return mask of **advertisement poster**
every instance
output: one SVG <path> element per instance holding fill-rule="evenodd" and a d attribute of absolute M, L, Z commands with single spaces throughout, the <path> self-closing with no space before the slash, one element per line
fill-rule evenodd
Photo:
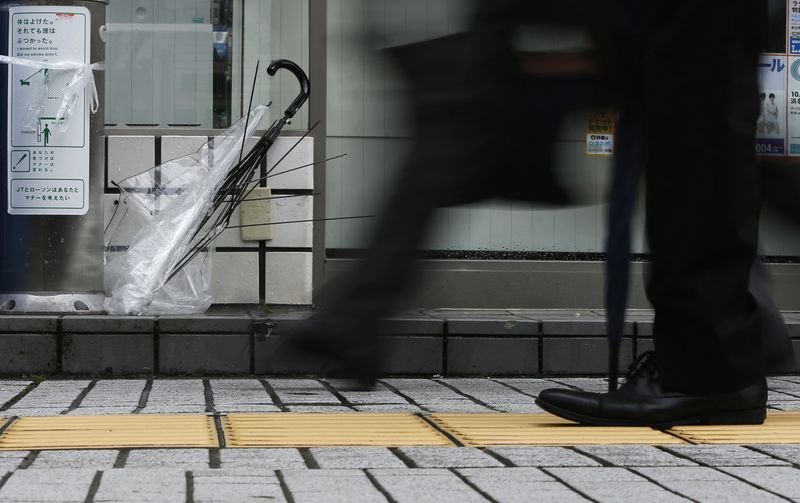
<path fill-rule="evenodd" d="M 89 149 L 89 112 L 85 93 L 78 96 L 75 106 L 76 113 L 68 123 L 58 118 L 64 91 L 74 77 L 76 71 L 56 70 L 14 64 L 8 73 L 8 98 L 10 106 L 8 121 L 8 213 L 14 215 L 85 215 L 88 209 Z M 88 64 L 90 52 L 90 15 L 86 7 L 28 6 L 9 8 L 9 56 L 35 62 Z"/>
<path fill-rule="evenodd" d="M 762 54 L 759 63 L 760 111 L 757 123 L 755 152 L 760 155 L 773 155 L 782 156 L 786 155 L 787 103 L 787 78 L 789 71 L 787 64 L 787 55 Z"/>
<path fill-rule="evenodd" d="M 800 55 L 800 0 L 788 0 L 787 19 L 788 17 L 788 30 L 789 40 L 788 42 L 789 54 L 794 55 Z"/>
<path fill-rule="evenodd" d="M 589 113 L 587 121 L 586 134 L 586 155 L 591 156 L 612 156 L 614 153 L 614 138 L 616 118 L 616 112 L 612 111 L 594 111 Z"/>
<path fill-rule="evenodd" d="M 788 154 L 792 156 L 800 156 L 800 57 L 789 57 L 788 63 L 789 67 L 789 72 L 788 89 L 789 97 L 787 114 L 788 118 L 787 132 L 788 140 Z"/>

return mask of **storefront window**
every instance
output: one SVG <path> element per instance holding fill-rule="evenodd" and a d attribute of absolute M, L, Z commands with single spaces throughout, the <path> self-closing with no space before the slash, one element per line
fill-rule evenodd
<path fill-rule="evenodd" d="M 266 75 L 266 67 L 273 58 L 289 58 L 307 69 L 308 55 L 308 0 L 112 0 L 107 8 L 106 83 L 106 123 L 109 128 L 223 129 L 242 116 L 242 110 L 248 106 L 256 62 L 262 62 L 253 104 L 273 103 L 272 115 L 292 100 L 297 92 L 290 79 L 280 76 L 274 79 Z M 306 125 L 305 114 L 294 122 L 298 128 Z"/>

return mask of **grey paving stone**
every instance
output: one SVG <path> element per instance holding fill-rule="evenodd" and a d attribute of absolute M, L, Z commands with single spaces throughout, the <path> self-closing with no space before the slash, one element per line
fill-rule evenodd
<path fill-rule="evenodd" d="M 114 415 L 125 415 L 134 413 L 137 409 L 134 407 L 79 407 L 68 412 L 67 415 L 74 416 L 91 416 Z"/>
<path fill-rule="evenodd" d="M 387 448 L 311 448 L 310 453 L 321 469 L 357 469 L 380 468 L 405 468 L 405 464 Z"/>
<path fill-rule="evenodd" d="M 123 375 L 149 373 L 154 370 L 154 339 L 152 334 L 84 334 L 64 333 L 63 338 L 62 371 L 67 374 L 88 375 L 100 374 L 109 375 Z"/>
<path fill-rule="evenodd" d="M 701 501 L 785 501 L 771 494 L 752 486 L 714 469 L 702 467 L 644 467 L 635 469 L 636 473 L 641 473 L 668 488 L 690 498 Z"/>
<path fill-rule="evenodd" d="M 283 494 L 278 478 L 273 474 L 260 470 L 209 470 L 193 472 L 194 503 L 235 503 L 262 502 L 266 501 L 280 503 L 286 501 Z"/>
<path fill-rule="evenodd" d="M 454 503 L 485 502 L 485 498 L 450 471 L 442 469 L 417 469 L 413 470 L 387 469 L 376 469 L 370 471 L 385 490 L 399 503 L 417 503 L 421 502 Z"/>
<path fill-rule="evenodd" d="M 606 502 L 626 502 L 630 501 L 667 502 L 690 501 L 673 493 L 637 474 L 623 468 L 607 467 L 600 468 L 549 468 L 545 470 L 575 489 L 593 499 Z"/>
<path fill-rule="evenodd" d="M 442 336 L 417 336 L 399 335 L 397 336 L 381 336 L 380 341 L 382 354 L 381 369 L 385 374 L 408 374 L 412 375 L 427 374 L 440 374 L 444 372 L 443 361 L 444 344 Z"/>
<path fill-rule="evenodd" d="M 228 333 L 247 334 L 251 333 L 251 326 L 252 320 L 248 315 L 234 314 L 229 315 L 185 315 L 163 316 L 158 319 L 160 333 L 210 334 L 221 334 Z"/>
<path fill-rule="evenodd" d="M 53 469 L 57 468 L 105 470 L 112 468 L 119 452 L 115 450 L 65 450 L 63 451 L 41 451 L 35 459 L 28 469 Z"/>
<path fill-rule="evenodd" d="M 54 373 L 58 368 L 56 335 L 47 333 L 40 334 L 0 333 L 0 375 L 41 374 Z"/>
<path fill-rule="evenodd" d="M 348 390 L 349 383 L 334 380 L 330 380 L 329 383 L 333 387 L 350 403 L 356 405 L 379 404 L 410 404 L 407 400 L 382 384 L 377 382 L 375 389 L 364 391 L 358 391 Z"/>
<path fill-rule="evenodd" d="M 270 379 L 268 381 L 279 398 L 284 404 L 325 404 L 340 405 L 343 403 L 318 381 L 309 379 Z"/>
<path fill-rule="evenodd" d="M 262 449 L 258 448 L 238 449 L 229 449 L 220 449 L 221 468 L 226 469 L 250 469 L 273 470 L 300 469 L 308 468 L 300 453 L 297 449 L 285 448 Z"/>
<path fill-rule="evenodd" d="M 159 372 L 178 375 L 189 374 L 195 375 L 208 374 L 212 375 L 225 374 L 242 374 L 250 372 L 250 342 L 251 336 L 247 334 L 229 333 L 160 333 L 159 338 Z"/>
<path fill-rule="evenodd" d="M 579 389 L 590 392 L 603 393 L 608 391 L 608 381 L 604 378 L 557 378 L 552 380 L 566 386 Z"/>
<path fill-rule="evenodd" d="M 205 413 L 206 409 L 205 405 L 200 404 L 196 405 L 180 405 L 172 406 L 168 405 L 158 406 L 150 406 L 140 411 L 141 414 L 194 414 Z"/>
<path fill-rule="evenodd" d="M 548 309 L 515 309 L 510 311 L 517 315 L 530 319 L 541 321 L 575 321 L 598 322 L 604 320 L 604 316 L 593 310 Z"/>
<path fill-rule="evenodd" d="M 217 379 L 210 381 L 213 395 L 215 410 L 221 412 L 276 412 L 280 410 L 273 402 L 263 386 L 257 379 Z"/>
<path fill-rule="evenodd" d="M 39 315 L 35 316 L 27 315 L 4 315 L 0 317 L 0 333 L 51 333 L 56 331 L 58 326 L 58 316 L 43 316 Z"/>
<path fill-rule="evenodd" d="M 134 380 L 99 380 L 92 389 L 84 398 L 81 403 L 81 407 L 137 407 L 143 390 L 147 381 L 143 379 L 138 379 Z"/>
<path fill-rule="evenodd" d="M 66 333 L 128 333 L 126 334 L 136 333 L 153 334 L 155 318 L 151 316 L 125 316 L 103 315 L 81 315 L 79 316 L 64 316 L 62 320 L 62 330 Z"/>
<path fill-rule="evenodd" d="M 500 411 L 509 411 L 509 408 L 517 408 L 514 406 L 521 405 L 530 408 L 534 406 L 534 399 L 526 395 L 516 391 L 495 381 L 487 379 L 442 379 L 441 381 L 455 388 L 462 393 L 494 408 Z"/>
<path fill-rule="evenodd" d="M 29 453 L 28 451 L 0 451 L 0 473 L 15 471 Z"/>
<path fill-rule="evenodd" d="M 798 465 L 800 465 L 800 444 L 760 444 L 752 446 L 752 447 L 767 454 L 785 461 Z"/>
<path fill-rule="evenodd" d="M 535 338 L 514 338 L 494 336 L 490 337 L 463 337 L 449 336 L 447 348 L 448 359 L 446 372 L 450 374 L 463 375 L 531 375 L 539 372 L 539 341 Z"/>
<path fill-rule="evenodd" d="M 628 445 L 622 446 L 606 445 L 598 446 L 579 446 L 578 450 L 595 456 L 614 465 L 627 467 L 648 466 L 697 466 L 697 464 L 689 460 L 668 453 L 653 446 L 645 445 Z"/>
<path fill-rule="evenodd" d="M 768 403 L 779 402 L 796 401 L 800 401 L 800 397 L 798 397 L 783 391 L 778 391 L 770 389 L 768 393 Z"/>
<path fill-rule="evenodd" d="M 692 446 L 664 446 L 668 450 L 686 456 L 697 462 L 713 466 L 765 466 L 786 465 L 786 462 L 737 445 L 696 445 Z"/>
<path fill-rule="evenodd" d="M 351 412 L 355 412 L 355 410 L 346 406 L 340 405 L 305 405 L 302 404 L 298 405 L 291 405 L 287 406 L 288 411 L 302 413 L 328 413 Z"/>
<path fill-rule="evenodd" d="M 769 403 L 770 406 L 777 410 L 786 411 L 796 411 L 800 410 L 800 402 L 794 400 L 792 401 L 778 401 Z"/>
<path fill-rule="evenodd" d="M 489 449 L 493 452 L 507 459 L 517 466 L 524 467 L 575 467 L 600 466 L 600 464 L 594 460 L 575 451 L 562 447 L 540 447 L 518 446 L 511 446 L 509 447 L 496 447 Z"/>
<path fill-rule="evenodd" d="M 91 382 L 87 380 L 70 380 L 68 381 L 45 381 L 41 383 L 12 407 L 8 410 L 16 412 L 25 409 L 53 409 L 59 412 L 67 409 L 78 396 Z"/>
<path fill-rule="evenodd" d="M 496 459 L 478 449 L 470 448 L 426 447 L 401 447 L 398 450 L 405 455 L 420 468 L 466 468 L 499 467 L 504 465 Z"/>
<path fill-rule="evenodd" d="M 26 388 L 31 384 L 31 381 L 24 380 L 20 381 L 0 381 L 0 407 L 1 407 L 21 393 Z"/>
<path fill-rule="evenodd" d="M 746 480 L 760 487 L 782 495 L 794 501 L 800 501 L 800 470 L 793 467 L 726 467 L 721 470 Z"/>
<path fill-rule="evenodd" d="M 409 404 L 373 404 L 369 405 L 357 405 L 353 407 L 360 412 L 387 413 L 411 413 L 415 414 L 424 412 L 423 410 L 416 406 Z"/>
<path fill-rule="evenodd" d="M 176 412 L 186 412 L 190 410 L 181 410 L 182 406 L 192 410 L 205 410 L 205 403 L 204 386 L 202 380 L 198 379 L 178 379 L 174 380 L 164 379 L 156 379 L 153 383 L 144 412 L 151 412 L 157 409 L 164 413 L 173 410 Z"/>
<path fill-rule="evenodd" d="M 59 408 L 13 408 L 7 410 L 2 414 L 6 417 L 14 416 L 23 417 L 41 417 L 61 415 L 65 409 Z"/>
<path fill-rule="evenodd" d="M 443 412 L 488 412 L 488 409 L 477 404 L 465 397 L 441 384 L 429 379 L 383 379 L 383 381 L 404 395 L 409 397 L 413 402 L 430 411 Z"/>
<path fill-rule="evenodd" d="M 209 469 L 209 453 L 208 449 L 135 449 L 130 451 L 126 462 L 124 468 L 152 468 L 159 467 L 179 469 L 184 470 L 205 469 Z"/>
<path fill-rule="evenodd" d="M 81 503 L 85 500 L 96 471 L 89 469 L 54 469 L 50 470 L 16 470 L 0 491 L 0 502 L 18 503 L 25 502 L 35 503 L 45 502 Z"/>
<path fill-rule="evenodd" d="M 526 394 L 536 397 L 542 390 L 556 388 L 564 388 L 568 387 L 556 381 L 547 379 L 521 378 L 498 378 L 497 381 L 508 385 Z"/>
<path fill-rule="evenodd" d="M 558 374 L 601 374 L 608 372 L 608 344 L 606 338 L 586 337 L 549 337 L 545 335 L 543 339 L 543 365 L 542 372 L 547 375 Z M 620 352 L 620 361 L 623 369 L 628 362 L 633 361 L 632 343 L 631 339 L 627 338 L 622 341 Z"/>
<path fill-rule="evenodd" d="M 589 501 L 537 468 L 496 468 L 494 469 L 459 469 L 458 471 L 481 490 L 497 501 L 508 503 L 551 502 L 581 502 Z"/>
<path fill-rule="evenodd" d="M 184 470 L 163 468 L 155 469 L 123 469 L 109 470 L 104 472 L 97 492 L 94 499 L 95 502 L 148 502 L 171 503 L 184 503 L 186 499 L 186 476 Z"/>
<path fill-rule="evenodd" d="M 356 501 L 365 503 L 386 501 L 382 494 L 371 483 L 363 471 L 351 470 L 289 470 L 282 472 L 285 482 L 288 487 L 293 498 L 296 503 L 347 503 Z"/>

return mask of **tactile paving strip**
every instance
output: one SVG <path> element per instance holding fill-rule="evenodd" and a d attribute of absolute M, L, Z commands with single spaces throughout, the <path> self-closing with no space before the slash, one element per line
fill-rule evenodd
<path fill-rule="evenodd" d="M 765 444 L 800 443 L 800 412 L 793 412 L 770 411 L 764 424 L 760 425 L 730 425 L 688 426 L 674 427 L 669 431 L 693 443 L 702 444 Z"/>
<path fill-rule="evenodd" d="M 0 450 L 43 450 L 165 447 L 207 448 L 220 447 L 213 418 L 203 415 L 126 415 L 124 416 L 76 416 L 24 417 L 17 420 L 0 436 Z"/>
<path fill-rule="evenodd" d="M 350 413 L 321 414 L 309 413 L 281 413 L 279 414 L 232 414 L 222 417 L 222 423 L 228 447 L 321 447 L 344 446 L 375 446 L 388 447 L 411 446 L 453 446 L 451 442 L 422 419 L 412 414 Z"/>
<path fill-rule="evenodd" d="M 556 445 L 554 446 L 633 444 L 661 445 L 666 444 L 684 444 L 684 441 L 672 435 L 646 427 L 605 427 L 583 426 L 561 419 L 549 414 L 432 414 L 431 419 L 466 445 L 477 447 L 507 445 Z"/>

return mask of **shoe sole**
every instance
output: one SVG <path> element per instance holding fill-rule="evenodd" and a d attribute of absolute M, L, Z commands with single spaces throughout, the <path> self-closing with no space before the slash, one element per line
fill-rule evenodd
<path fill-rule="evenodd" d="M 652 422 L 631 421 L 620 419 L 612 419 L 581 414 L 569 411 L 537 399 L 535 404 L 547 412 L 555 415 L 584 425 L 595 426 L 645 426 L 660 429 L 667 429 L 675 426 L 698 425 L 757 425 L 762 424 L 766 418 L 766 407 L 745 410 L 716 412 L 702 415 L 676 419 L 662 422 Z"/>

